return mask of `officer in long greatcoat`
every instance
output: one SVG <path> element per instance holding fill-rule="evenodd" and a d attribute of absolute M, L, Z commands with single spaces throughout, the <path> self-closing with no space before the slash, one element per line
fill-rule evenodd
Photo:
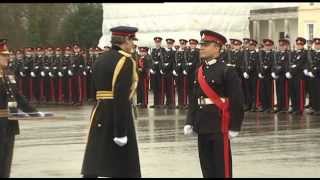
<path fill-rule="evenodd" d="M 130 54 L 134 45 L 133 41 L 136 40 L 135 34 L 138 29 L 133 27 L 121 26 L 112 28 L 111 29 L 112 34 L 111 39 L 112 49 L 107 52 L 103 52 L 93 65 L 93 84 L 96 95 L 97 102 L 92 112 L 90 120 L 91 122 L 85 154 L 82 169 L 82 174 L 86 177 L 119 177 L 126 178 L 141 177 L 139 157 L 138 149 L 132 111 L 132 99 L 137 86 L 138 77 L 136 63 Z"/>

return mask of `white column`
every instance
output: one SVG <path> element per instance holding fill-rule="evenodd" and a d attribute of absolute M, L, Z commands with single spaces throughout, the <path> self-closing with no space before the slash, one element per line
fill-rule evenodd
<path fill-rule="evenodd" d="M 273 29 L 273 20 L 268 20 L 268 38 L 271 39 L 272 39 L 272 37 L 273 31 L 272 33 Z"/>
<path fill-rule="evenodd" d="M 257 22 L 255 19 L 253 22 L 253 28 L 252 26 L 253 30 L 253 37 L 251 38 L 256 39 L 257 35 Z"/>
<path fill-rule="evenodd" d="M 257 21 L 256 26 L 257 30 L 256 28 L 256 35 L 257 35 L 255 39 L 256 40 L 260 43 L 261 42 L 260 29 L 260 21 Z"/>
<path fill-rule="evenodd" d="M 289 34 L 289 20 L 288 19 L 284 19 L 284 28 L 285 36 Z"/>

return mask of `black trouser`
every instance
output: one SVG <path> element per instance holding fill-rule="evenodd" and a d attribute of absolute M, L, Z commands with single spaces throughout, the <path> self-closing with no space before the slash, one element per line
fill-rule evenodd
<path fill-rule="evenodd" d="M 288 86 L 288 81 L 284 75 L 279 75 L 279 77 L 276 81 L 276 85 L 277 103 L 277 110 L 287 110 L 288 108 L 289 101 Z"/>
<path fill-rule="evenodd" d="M 313 83 L 312 79 L 314 78 L 309 77 L 305 77 L 305 97 L 309 96 L 308 97 L 309 99 L 308 106 L 309 104 L 312 108 L 313 104 L 312 106 L 313 102 L 313 95 L 312 97 L 313 93 L 311 92 L 313 89 L 313 84 L 311 83 Z"/>
<path fill-rule="evenodd" d="M 184 106 L 188 104 L 188 99 L 187 95 L 188 97 L 188 92 L 187 92 L 189 88 L 188 87 L 188 83 L 187 76 L 182 73 L 179 73 L 177 79 L 177 84 L 178 100 L 178 105 L 180 106 Z"/>
<path fill-rule="evenodd" d="M 1 135 L 0 140 L 0 178 L 9 178 L 10 176 L 11 167 L 13 154 L 14 144 L 15 139 L 15 135 L 13 134 L 8 134 L 4 135 Z"/>
<path fill-rule="evenodd" d="M 199 135 L 198 138 L 198 148 L 201 168 L 203 176 L 203 177 L 208 178 L 221 178 L 232 177 L 232 161 L 230 143 L 228 136 L 228 134 L 224 135 L 220 134 L 207 134 L 203 135 Z"/>
<path fill-rule="evenodd" d="M 137 89 L 137 102 L 138 104 L 142 104 L 143 106 L 147 106 L 148 104 L 148 95 L 149 83 L 149 79 L 147 74 L 139 74 L 139 79 Z"/>
<path fill-rule="evenodd" d="M 248 93 L 247 91 L 248 97 L 247 95 L 248 100 L 247 100 L 249 103 L 251 108 L 254 109 L 257 107 L 256 101 L 257 103 L 257 96 L 258 98 L 257 93 L 258 95 L 257 86 L 257 79 L 258 81 L 256 74 L 252 73 L 250 73 L 249 76 L 250 76 L 249 79 L 246 79 L 245 82 L 247 84 L 248 88 Z"/>
<path fill-rule="evenodd" d="M 164 85 L 166 101 L 166 105 L 175 105 L 175 92 L 174 83 L 174 79 L 173 75 L 169 74 L 168 74 L 164 76 Z"/>
<path fill-rule="evenodd" d="M 311 103 L 313 110 L 318 111 L 320 111 L 320 77 L 318 76 L 316 77 L 311 79 L 310 84 L 311 82 L 311 87 L 310 85 L 311 91 L 310 91 L 312 98 L 313 96 L 312 100 L 312 103 Z"/>
<path fill-rule="evenodd" d="M 292 105 L 293 111 L 297 111 L 302 112 L 304 111 L 304 103 L 305 97 L 304 88 L 304 80 L 301 80 L 303 79 L 298 77 L 294 77 L 289 81 L 289 85 L 290 97 Z"/>
<path fill-rule="evenodd" d="M 260 90 L 261 94 L 260 99 L 261 97 L 262 108 L 264 109 L 268 109 L 273 108 L 273 79 L 269 76 L 266 75 L 262 80 L 261 78 L 261 86 Z"/>
<path fill-rule="evenodd" d="M 162 87 L 163 89 L 162 85 L 163 83 L 161 74 L 158 72 L 155 73 L 157 74 L 152 74 L 151 77 L 152 88 L 154 96 L 154 105 L 161 105 L 161 95 L 163 95 L 162 92 Z"/>

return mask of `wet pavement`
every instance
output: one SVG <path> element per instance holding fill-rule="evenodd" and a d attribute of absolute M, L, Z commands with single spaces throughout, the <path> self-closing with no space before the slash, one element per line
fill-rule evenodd
<path fill-rule="evenodd" d="M 320 177 L 320 117 L 307 115 L 299 116 L 293 116 L 288 114 L 246 113 L 241 133 L 237 138 L 232 139 L 233 167 L 234 177 Z M 89 123 L 89 117 L 92 108 L 91 104 L 79 107 L 53 106 L 42 107 L 38 109 L 45 112 L 53 112 L 60 116 L 66 116 L 65 120 L 24 121 L 20 121 L 21 134 L 17 137 L 15 146 L 11 177 L 81 177 L 80 173 L 84 152 Z M 202 177 L 199 163 L 196 137 L 192 136 L 187 137 L 182 134 L 187 110 L 147 109 L 139 109 L 139 118 L 135 121 L 138 140 L 142 177 Z"/>

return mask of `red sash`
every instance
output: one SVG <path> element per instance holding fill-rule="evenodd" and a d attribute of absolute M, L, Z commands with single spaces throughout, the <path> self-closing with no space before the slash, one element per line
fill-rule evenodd
<path fill-rule="evenodd" d="M 224 103 L 218 95 L 208 84 L 203 73 L 203 69 L 202 66 L 201 66 L 198 71 L 197 77 L 200 87 L 210 100 L 220 109 L 221 113 L 222 121 L 222 125 L 221 129 L 223 133 L 228 133 L 229 127 L 230 116 L 229 107 L 229 102 L 226 98 L 226 100 Z"/>

